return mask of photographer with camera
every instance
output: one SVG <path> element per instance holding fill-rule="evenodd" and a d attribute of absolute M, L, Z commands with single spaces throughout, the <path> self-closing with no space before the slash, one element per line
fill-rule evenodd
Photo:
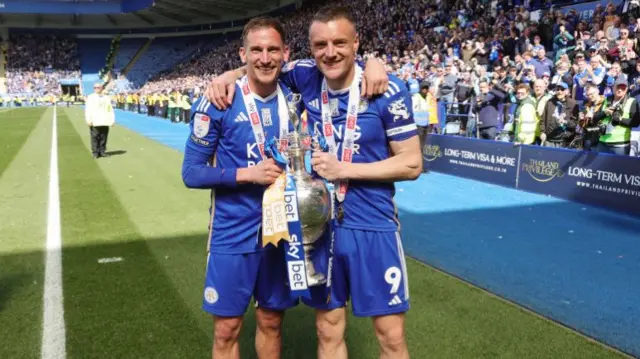
<path fill-rule="evenodd" d="M 559 82 L 555 87 L 555 95 L 547 102 L 541 117 L 540 126 L 540 138 L 543 146 L 566 148 L 575 132 L 577 124 L 579 112 L 579 108 L 575 100 L 569 98 L 569 86 L 564 82 Z"/>
<path fill-rule="evenodd" d="M 633 97 L 627 96 L 628 86 L 626 79 L 619 76 L 614 85 L 614 96 L 605 100 L 610 106 L 604 107 L 594 115 L 594 120 L 600 124 L 600 135 L 598 147 L 598 152 L 615 154 L 628 156 L 630 152 L 631 129 L 636 126 L 640 125 L 640 109 L 637 102 Z"/>

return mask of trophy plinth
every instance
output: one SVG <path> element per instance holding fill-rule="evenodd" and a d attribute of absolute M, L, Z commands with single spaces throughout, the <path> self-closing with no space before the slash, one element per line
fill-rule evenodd
<path fill-rule="evenodd" d="M 296 113 L 290 113 L 291 118 L 294 122 L 296 129 L 289 134 L 289 143 L 287 151 L 289 162 L 288 171 L 292 176 L 296 186 L 296 190 L 300 224 L 301 224 L 303 237 L 302 241 L 305 254 L 305 261 L 307 272 L 307 281 L 309 286 L 319 285 L 326 282 L 326 278 L 322 273 L 316 272 L 312 259 L 315 243 L 325 231 L 330 219 L 330 195 L 325 182 L 321 179 L 315 179 L 306 171 L 305 162 L 306 155 L 311 149 L 308 145 L 308 134 L 301 134 L 297 129 L 299 121 Z"/>

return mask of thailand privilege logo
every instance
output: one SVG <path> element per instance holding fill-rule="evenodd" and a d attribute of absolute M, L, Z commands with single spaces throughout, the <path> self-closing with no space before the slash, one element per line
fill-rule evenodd
<path fill-rule="evenodd" d="M 442 157 L 442 153 L 441 149 L 439 145 L 433 145 L 425 144 L 423 148 L 423 159 L 430 162 L 435 160 L 440 157 Z"/>
<path fill-rule="evenodd" d="M 529 163 L 522 163 L 522 171 L 527 172 L 535 180 L 539 182 L 548 182 L 555 178 L 559 178 L 563 177 L 565 173 L 561 170 L 559 162 L 546 161 L 542 160 L 537 160 L 531 159 Z"/>

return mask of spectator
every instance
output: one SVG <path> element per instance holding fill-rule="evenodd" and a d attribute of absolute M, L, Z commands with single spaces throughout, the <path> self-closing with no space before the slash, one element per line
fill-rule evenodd
<path fill-rule="evenodd" d="M 496 85 L 492 88 L 487 80 L 481 80 L 479 84 L 479 94 L 476 98 L 476 111 L 478 115 L 478 120 L 479 138 L 494 140 L 497 135 L 499 120 L 499 112 L 498 105 L 502 102 L 506 95 L 506 91 L 496 83 Z"/>
<path fill-rule="evenodd" d="M 538 129 L 536 115 L 535 103 L 530 94 L 530 86 L 523 84 L 521 84 L 516 87 L 516 97 L 518 102 L 518 106 L 515 113 L 515 123 L 516 127 L 514 137 L 515 135 L 515 142 L 522 144 L 533 144 L 536 138 L 536 133 Z"/>
<path fill-rule="evenodd" d="M 630 155 L 630 150 L 631 128 L 638 126 L 640 123 L 640 111 L 637 101 L 632 97 L 627 97 L 628 85 L 625 78 L 619 77 L 616 81 L 614 86 L 615 88 L 613 96 L 606 100 L 608 107 L 604 109 L 604 104 L 594 116 L 594 120 L 604 124 L 606 127 L 605 131 L 601 131 L 598 146 L 598 152 L 622 155 Z"/>
<path fill-rule="evenodd" d="M 540 138 L 543 145 L 549 147 L 558 147 L 565 148 L 569 143 L 574 133 L 577 125 L 579 110 L 576 102 L 569 97 L 569 87 L 565 82 L 561 82 L 555 85 L 555 95 L 547 102 L 541 117 L 540 126 Z"/>

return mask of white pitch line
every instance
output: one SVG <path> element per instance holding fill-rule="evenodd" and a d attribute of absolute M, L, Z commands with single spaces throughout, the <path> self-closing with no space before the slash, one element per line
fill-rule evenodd
<path fill-rule="evenodd" d="M 52 129 L 52 134 L 48 207 L 48 217 L 46 247 L 45 278 L 43 303 L 44 307 L 41 359 L 66 359 L 66 340 L 64 314 L 62 280 L 61 241 L 60 206 L 58 167 L 57 124 L 57 109 L 54 105 Z"/>

